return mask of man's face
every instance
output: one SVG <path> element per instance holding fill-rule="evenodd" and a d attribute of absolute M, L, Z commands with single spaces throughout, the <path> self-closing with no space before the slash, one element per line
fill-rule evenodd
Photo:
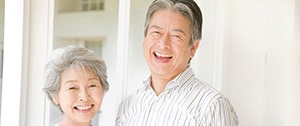
<path fill-rule="evenodd" d="M 150 68 L 152 73 L 152 77 L 156 77 L 170 81 L 171 80 L 187 68 L 189 59 L 193 57 L 200 41 L 198 39 L 192 46 L 188 45 L 191 38 L 191 29 L 189 20 L 183 16 L 178 13 L 167 10 L 160 10 L 155 12 L 154 13 L 149 24 L 147 33 L 144 39 L 143 47 L 144 51 L 144 56 Z"/>

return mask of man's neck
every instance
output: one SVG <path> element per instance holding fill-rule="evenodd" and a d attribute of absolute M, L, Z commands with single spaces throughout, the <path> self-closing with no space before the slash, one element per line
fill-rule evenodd
<path fill-rule="evenodd" d="M 172 80 L 168 79 L 164 79 L 157 77 L 153 77 L 152 75 L 151 80 L 151 86 L 155 92 L 157 96 L 161 94 L 165 89 L 166 85 Z"/>

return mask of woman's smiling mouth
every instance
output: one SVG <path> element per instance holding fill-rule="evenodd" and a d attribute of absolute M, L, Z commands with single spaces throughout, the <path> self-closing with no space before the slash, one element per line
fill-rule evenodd
<path fill-rule="evenodd" d="M 90 109 L 95 105 L 91 104 L 93 105 L 83 106 L 75 106 L 74 109 L 81 111 L 85 111 Z"/>

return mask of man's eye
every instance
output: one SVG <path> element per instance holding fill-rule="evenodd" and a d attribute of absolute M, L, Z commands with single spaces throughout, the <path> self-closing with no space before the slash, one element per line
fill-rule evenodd
<path fill-rule="evenodd" d="M 181 35 L 177 34 L 172 34 L 171 36 L 178 38 L 181 38 Z"/>
<path fill-rule="evenodd" d="M 155 34 L 159 34 L 159 32 L 158 31 L 154 31 L 151 33 Z"/>
<path fill-rule="evenodd" d="M 181 41 L 182 40 L 181 36 L 177 35 L 172 35 L 172 38 L 178 41 Z"/>
<path fill-rule="evenodd" d="M 160 36 L 160 32 L 156 31 L 154 31 L 150 33 L 153 35 L 151 36 L 158 37 Z"/>

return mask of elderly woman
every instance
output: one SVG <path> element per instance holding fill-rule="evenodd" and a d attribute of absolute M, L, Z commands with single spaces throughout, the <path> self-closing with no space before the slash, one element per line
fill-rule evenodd
<path fill-rule="evenodd" d="M 90 126 L 93 118 L 98 111 L 101 105 L 103 98 L 104 93 L 108 90 L 109 86 L 107 80 L 106 67 L 105 62 L 96 56 L 94 52 L 85 48 L 81 47 L 69 47 L 61 48 L 54 50 L 52 55 L 45 67 L 45 85 L 43 89 L 49 98 L 53 103 L 59 107 L 63 114 L 61 121 L 54 126 Z"/>

